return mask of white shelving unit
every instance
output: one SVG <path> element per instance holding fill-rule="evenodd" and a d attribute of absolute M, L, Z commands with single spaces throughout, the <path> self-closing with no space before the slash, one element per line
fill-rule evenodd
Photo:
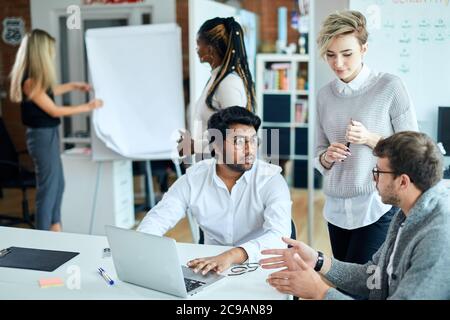
<path fill-rule="evenodd" d="M 282 149 L 283 141 L 280 141 L 280 160 L 289 160 L 293 161 L 292 170 L 286 178 L 291 188 L 300 185 L 308 190 L 308 241 L 311 245 L 313 235 L 312 230 L 313 226 L 314 200 L 314 133 L 315 110 L 314 87 L 314 67 L 309 55 L 294 54 L 290 55 L 284 54 L 258 54 L 256 65 L 256 79 L 257 113 L 262 120 L 261 128 L 272 128 L 289 129 L 289 151 L 286 155 Z M 274 78 L 267 74 L 271 72 L 272 64 L 290 65 L 289 71 L 282 74 L 288 77 L 287 83 L 275 78 L 275 85 L 266 85 Z M 307 104 L 307 122 L 298 122 L 296 118 L 296 104 L 297 100 L 305 100 Z M 298 170 L 306 167 L 301 183 L 295 180 L 296 174 L 296 166 Z M 299 88 L 298 80 L 300 76 L 304 77 L 306 73 L 306 87 Z M 308 135 L 301 142 L 296 139 L 304 134 Z M 286 102 L 289 98 L 289 114 L 286 110 Z M 276 88 L 278 84 L 282 84 L 283 89 Z M 273 102 L 278 100 L 284 102 L 279 104 Z M 285 139 L 280 132 L 280 140 Z M 307 146 L 301 146 L 301 143 L 307 143 Z M 270 117 L 276 117 L 275 121 Z M 272 98 L 272 103 L 268 102 Z M 267 96 L 271 96 L 269 100 Z"/>

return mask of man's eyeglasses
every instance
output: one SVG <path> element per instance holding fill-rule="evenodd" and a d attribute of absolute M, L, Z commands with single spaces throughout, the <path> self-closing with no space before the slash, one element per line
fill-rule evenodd
<path fill-rule="evenodd" d="M 392 171 L 384 171 L 380 170 L 376 167 L 372 169 L 373 179 L 376 181 L 378 181 L 379 177 L 379 175 L 383 173 L 386 174 L 392 174 L 397 175 L 397 173 Z"/>
<path fill-rule="evenodd" d="M 245 273 L 252 272 L 258 269 L 259 268 L 259 264 L 257 263 L 244 263 L 246 264 L 236 265 L 230 269 L 231 273 L 227 275 L 230 276 L 234 276 L 241 275 Z"/>
<path fill-rule="evenodd" d="M 254 148 L 260 145 L 260 138 L 257 136 L 248 137 L 242 136 L 235 136 L 233 140 L 233 142 L 234 146 L 238 149 L 243 149 L 245 148 L 245 144 L 248 143 L 250 147 Z"/>
<path fill-rule="evenodd" d="M 376 167 L 372 169 L 372 171 L 373 177 L 375 181 L 378 181 L 379 177 L 380 174 L 382 173 L 389 174 L 393 174 L 397 176 L 402 175 L 397 172 L 389 171 L 384 171 L 380 170 Z M 413 183 L 414 183 L 414 181 L 410 176 L 409 178 L 410 182 Z"/>

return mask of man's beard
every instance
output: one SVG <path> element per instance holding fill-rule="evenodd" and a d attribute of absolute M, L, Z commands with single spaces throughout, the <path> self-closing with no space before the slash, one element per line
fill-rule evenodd
<path fill-rule="evenodd" d="M 231 170 L 238 173 L 243 173 L 250 170 L 253 166 L 255 158 L 254 156 L 250 156 L 250 154 L 249 154 L 244 157 L 251 157 L 252 159 L 251 163 L 247 163 L 248 167 L 246 169 L 246 164 L 239 161 L 237 161 L 242 163 L 233 163 L 231 159 L 227 159 L 226 152 L 224 155 L 224 160 L 225 158 L 224 164 Z"/>
<path fill-rule="evenodd" d="M 385 194 L 381 194 L 379 190 L 378 191 L 381 197 L 381 199 L 383 203 L 392 205 L 398 207 L 400 204 L 400 199 L 398 195 L 394 192 L 392 185 L 389 185 L 389 186 L 386 190 Z"/>
<path fill-rule="evenodd" d="M 244 164 L 231 164 L 225 163 L 226 166 L 230 169 L 235 172 L 242 173 L 243 173 L 250 170 L 252 168 L 253 164 L 250 164 L 250 165 L 247 169 Z"/>

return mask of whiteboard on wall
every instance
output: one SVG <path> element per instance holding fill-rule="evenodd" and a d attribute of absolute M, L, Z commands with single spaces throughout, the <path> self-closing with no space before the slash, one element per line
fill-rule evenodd
<path fill-rule="evenodd" d="M 189 0 L 189 36 L 190 80 L 190 110 L 192 115 L 193 107 L 200 96 L 210 76 L 211 69 L 209 64 L 200 62 L 196 49 L 196 43 L 197 33 L 203 23 L 208 20 L 217 17 L 234 17 L 241 25 L 244 31 L 244 39 L 248 57 L 249 66 L 254 81 L 255 77 L 255 65 L 258 41 L 257 37 L 258 33 L 258 26 L 257 15 L 251 12 L 213 1 L 207 0 Z"/>
<path fill-rule="evenodd" d="M 361 12 L 367 17 L 369 32 L 369 50 L 365 60 L 371 68 L 381 72 L 388 72 L 399 76 L 405 83 L 416 110 L 420 130 L 430 135 L 435 140 L 437 136 L 437 121 L 438 107 L 450 105 L 449 85 L 450 81 L 450 6 L 448 1 L 416 1 L 394 0 L 350 0 L 350 8 Z"/>
<path fill-rule="evenodd" d="M 94 111 L 93 122 L 92 152 L 94 160 L 111 160 L 119 158 L 138 160 L 168 159 L 176 149 L 175 137 L 180 129 L 184 128 L 184 109 L 182 76 L 181 29 L 175 24 L 156 24 L 152 25 L 91 29 L 86 32 L 86 45 L 91 77 L 96 96 L 104 101 L 104 107 Z"/>

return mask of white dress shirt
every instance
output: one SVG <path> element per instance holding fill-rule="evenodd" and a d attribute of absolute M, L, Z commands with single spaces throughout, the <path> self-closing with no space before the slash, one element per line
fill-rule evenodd
<path fill-rule="evenodd" d="M 196 153 L 199 147 L 205 150 L 208 141 L 204 139 L 204 133 L 207 129 L 207 123 L 212 114 L 216 112 L 206 105 L 206 100 L 208 92 L 216 78 L 221 67 L 217 67 L 211 71 L 211 76 L 195 105 L 193 112 L 192 120 L 190 128 L 192 137 L 197 143 L 195 147 Z M 218 109 L 224 109 L 233 106 L 237 106 L 246 107 L 247 99 L 245 88 L 243 81 L 237 73 L 233 72 L 225 77 L 218 86 L 212 100 L 212 105 Z"/>
<path fill-rule="evenodd" d="M 155 207 L 151 209 L 138 227 L 139 231 L 161 236 L 176 225 L 179 220 L 183 218 L 189 209 L 203 231 L 206 244 L 231 246 L 244 248 L 248 256 L 248 262 L 258 262 L 261 258 L 261 250 L 272 248 L 286 248 L 286 244 L 280 240 L 282 236 L 290 237 L 291 229 L 291 202 L 289 189 L 281 173 L 281 168 L 257 159 L 251 170 L 244 173 L 229 192 L 225 184 L 216 174 L 216 159 L 207 159 L 199 162 L 188 169 L 185 175 L 178 179 Z"/>
<path fill-rule="evenodd" d="M 350 198 L 338 198 L 327 196 L 325 202 L 323 214 L 325 219 L 332 224 L 341 228 L 351 230 L 367 226 L 375 222 L 393 206 L 382 203 L 381 198 L 377 192 L 369 194 Z M 341 94 L 348 95 L 371 84 L 376 77 L 377 73 L 372 71 L 365 63 L 358 75 L 350 82 L 346 83 L 339 79 L 334 80 L 337 89 Z M 323 167 L 318 158 L 316 158 L 316 168 L 323 174 L 327 175 L 327 170 Z"/>
<path fill-rule="evenodd" d="M 372 79 L 373 80 L 377 73 L 375 72 L 372 73 L 371 69 L 365 64 L 363 64 L 362 68 L 356 77 L 351 81 L 347 83 L 338 78 L 335 81 L 338 92 L 345 95 L 351 95 L 353 92 L 363 88 L 370 84 Z"/>

